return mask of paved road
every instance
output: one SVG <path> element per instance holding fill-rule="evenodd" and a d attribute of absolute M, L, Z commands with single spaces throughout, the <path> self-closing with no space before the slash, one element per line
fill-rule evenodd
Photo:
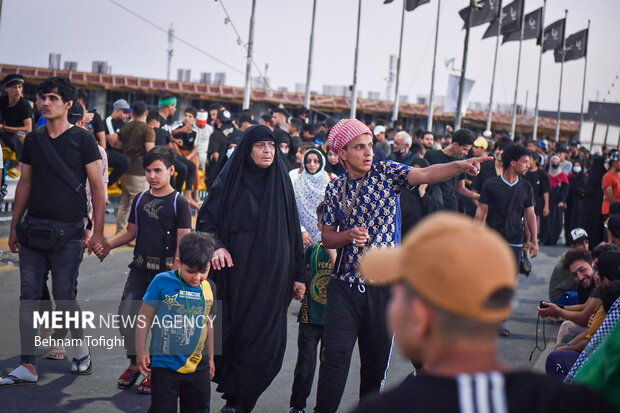
<path fill-rule="evenodd" d="M 41 358 L 38 363 L 39 374 L 39 384 L 0 389 L 0 412 L 146 412 L 150 397 L 137 394 L 135 390 L 123 391 L 117 389 L 116 380 L 127 364 L 120 351 L 93 350 L 94 370 L 93 375 L 77 377 L 67 373 L 70 367 L 69 360 L 54 361 Z M 536 330 L 536 307 L 540 299 L 547 299 L 547 282 L 553 266 L 564 249 L 557 247 L 544 247 L 539 257 L 533 261 L 534 271 L 530 277 L 519 276 L 518 305 L 514 314 L 505 325 L 512 333 L 510 337 L 499 339 L 499 356 L 507 363 L 518 368 L 541 370 L 544 359 L 538 351 L 530 363 L 529 355 L 534 345 Z M 86 257 L 82 264 L 78 287 L 80 298 L 92 301 L 97 300 L 115 305 L 119 300 L 128 270 L 127 266 L 131 258 L 131 248 L 123 247 L 118 249 L 101 264 L 95 257 Z M 4 317 L 0 317 L 0 373 L 4 374 L 18 364 L 17 321 L 7 315 L 16 311 L 19 294 L 19 277 L 15 255 L 5 251 L 0 258 L 0 304 L 4 310 Z M 255 412 L 287 412 L 297 349 L 296 343 L 297 331 L 296 314 L 299 308 L 299 302 L 293 302 L 289 308 L 288 327 L 288 345 L 282 369 L 272 384 L 258 401 Z M 340 411 L 347 411 L 356 405 L 359 382 L 359 357 L 355 352 Z M 412 371 L 411 365 L 396 350 L 388 374 L 387 386 L 394 386 Z M 212 399 L 211 410 L 217 413 L 224 403 L 212 386 Z M 547 324 L 546 337 L 553 339 L 557 331 L 557 326 Z M 307 411 L 312 411 L 316 395 L 316 378 Z M 7 236 L 7 222 L 0 222 L 0 238 Z M 0 244 L 6 245 L 6 239 L 0 240 Z M 108 215 L 107 221 L 113 222 Z"/>

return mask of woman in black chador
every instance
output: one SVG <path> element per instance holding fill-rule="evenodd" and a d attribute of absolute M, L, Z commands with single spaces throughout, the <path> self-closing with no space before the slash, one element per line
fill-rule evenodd
<path fill-rule="evenodd" d="M 219 313 L 222 323 L 222 356 L 216 356 L 215 381 L 226 402 L 225 412 L 248 412 L 252 410 L 262 392 L 267 388 L 280 370 L 286 346 L 286 313 L 292 297 L 301 298 L 305 290 L 302 239 L 294 194 L 282 153 L 277 149 L 272 131 L 262 124 L 247 129 L 239 145 L 218 176 L 198 216 L 197 230 L 212 234 L 216 241 L 211 276 L 217 286 L 217 298 L 223 304 Z"/>

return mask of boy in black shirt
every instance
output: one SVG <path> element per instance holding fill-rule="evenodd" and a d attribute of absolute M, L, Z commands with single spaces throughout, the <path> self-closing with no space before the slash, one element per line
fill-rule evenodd
<path fill-rule="evenodd" d="M 365 254 L 361 266 L 362 275 L 376 284 L 392 284 L 392 293 L 388 313 L 388 323 L 396 341 L 404 356 L 416 363 L 423 363 L 426 374 L 417 376 L 409 376 L 396 388 L 363 400 L 355 412 L 440 412 L 539 413 L 554 412 L 581 413 L 585 412 L 610 413 L 615 411 L 612 405 L 600 395 L 583 386 L 566 385 L 553 378 L 529 372 L 512 371 L 497 359 L 497 330 L 503 319 L 510 317 L 516 286 L 516 267 L 510 248 L 498 234 L 464 216 L 440 211 L 422 222 L 403 239 L 402 248 L 372 250 Z M 473 244 L 476 248 L 463 248 Z"/>
<path fill-rule="evenodd" d="M 513 249 L 518 268 L 521 260 L 524 237 L 524 232 L 522 220 L 524 216 L 529 230 L 531 241 L 527 246 L 533 259 L 538 253 L 538 242 L 536 220 L 532 187 L 525 179 L 521 179 L 529 169 L 529 153 L 523 145 L 511 144 L 505 147 L 502 155 L 503 171 L 502 175 L 487 180 L 483 187 L 475 220 L 481 223 L 485 222 L 492 228 L 499 232 Z"/>
<path fill-rule="evenodd" d="M 5 77 L 3 81 L 3 86 L 7 94 L 0 98 L 0 140 L 19 157 L 21 152 L 24 136 L 32 131 L 32 121 L 33 113 L 31 108 L 27 101 L 23 98 L 23 89 L 24 79 L 22 75 L 18 74 L 10 74 Z M 13 172 L 11 175 L 19 176 L 20 165 L 18 161 L 15 166 L 17 171 Z"/>
<path fill-rule="evenodd" d="M 171 148 L 156 146 L 144 155 L 143 164 L 150 189 L 141 193 L 133 200 L 127 228 L 109 239 L 110 250 L 136 239 L 133 262 L 129 265 L 130 272 L 125 285 L 118 312 L 122 316 L 130 315 L 135 316 L 139 313 L 142 298 L 154 276 L 161 272 L 175 269 L 174 261 L 178 256 L 178 246 L 182 238 L 191 231 L 191 213 L 187 202 L 170 184 L 170 177 L 174 174 L 173 159 L 174 154 Z M 121 328 L 130 365 L 118 380 L 118 387 L 124 390 L 132 387 L 140 375 L 136 361 L 135 332 L 132 328 Z M 137 390 L 141 393 L 150 395 L 150 378 L 145 378 Z"/>

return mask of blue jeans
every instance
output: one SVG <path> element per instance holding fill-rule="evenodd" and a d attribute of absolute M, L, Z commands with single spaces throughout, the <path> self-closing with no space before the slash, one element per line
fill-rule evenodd
<path fill-rule="evenodd" d="M 522 259 L 523 249 L 522 247 L 510 246 L 513 251 L 515 257 L 517 269 L 517 275 L 519 274 L 520 268 L 520 264 Z"/>
<path fill-rule="evenodd" d="M 548 355 L 545 366 L 546 374 L 552 376 L 564 379 L 569 372 L 579 356 L 580 352 L 569 350 L 555 350 Z"/>
<path fill-rule="evenodd" d="M 76 299 L 79 269 L 83 256 L 83 239 L 75 239 L 69 241 L 60 252 L 48 252 L 31 249 L 21 244 L 19 253 L 20 279 L 20 328 L 21 350 L 21 363 L 28 363 L 35 364 L 35 340 L 36 330 L 33 324 L 33 311 L 40 310 L 40 301 L 43 296 L 47 272 L 51 269 L 52 283 L 52 291 L 57 311 L 81 311 Z M 71 328 L 72 338 L 83 338 L 83 330 L 80 326 Z M 66 329 L 56 329 L 52 338 L 64 338 L 66 334 Z"/>
<path fill-rule="evenodd" d="M 564 292 L 561 297 L 554 304 L 566 306 L 571 305 L 578 305 L 579 303 L 579 299 L 578 292 L 575 290 L 572 290 Z"/>

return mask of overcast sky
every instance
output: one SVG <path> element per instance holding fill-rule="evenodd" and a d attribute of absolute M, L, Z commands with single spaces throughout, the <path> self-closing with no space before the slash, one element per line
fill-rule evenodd
<path fill-rule="evenodd" d="M 47 67 L 49 52 L 61 53 L 63 61 L 78 61 L 78 70 L 90 72 L 92 60 L 104 60 L 111 64 L 113 73 L 145 77 L 166 78 L 167 35 L 120 8 L 110 0 L 3 0 L 0 24 L 0 63 Z M 122 4 L 165 29 L 173 22 L 176 35 L 226 63 L 236 71 L 178 41 L 174 45 L 171 79 L 176 79 L 177 68 L 191 68 L 193 79 L 198 79 L 200 72 L 227 72 L 227 84 L 243 86 L 246 55 L 230 24 L 224 25 L 225 14 L 219 2 L 212 0 L 123 0 Z M 312 7 L 312 0 L 257 0 L 254 59 L 261 70 L 269 63 L 268 75 L 273 88 L 285 86 L 294 91 L 295 83 L 305 83 Z M 563 17 L 568 8 L 567 33 L 571 34 L 584 28 L 591 19 L 586 94 L 586 100 L 602 100 L 620 69 L 620 23 L 620 0 L 547 0 L 545 26 Z M 321 92 L 323 85 L 349 85 L 352 81 L 358 0 L 317 0 L 312 89 Z M 383 0 L 363 0 L 358 77 L 360 91 L 385 92 L 390 54 L 397 54 L 402 0 L 383 6 Z M 437 0 L 431 1 L 406 15 L 400 91 L 412 102 L 418 94 L 429 94 Z M 445 95 L 448 72 L 443 61 L 454 56 L 457 69 L 462 61 L 464 32 L 457 11 L 468 4 L 469 0 L 442 0 L 436 74 L 436 95 Z M 486 28 L 486 24 L 472 29 L 467 76 L 475 81 L 471 101 L 488 102 L 490 88 L 495 39 L 481 39 Z M 518 41 L 500 46 L 495 102 L 512 103 L 515 83 Z M 522 60 L 518 101 L 523 105 L 529 90 L 528 109 L 534 106 L 539 50 L 534 40 L 523 41 Z M 540 109 L 556 110 L 558 97 L 560 65 L 553 62 L 553 54 L 550 50 L 543 56 Z M 564 64 L 563 110 L 579 111 L 584 61 L 580 59 Z M 233 22 L 245 42 L 248 36 L 251 0 L 223 0 Z M 542 6 L 543 0 L 525 0 L 525 9 L 528 13 Z M 607 100 L 620 102 L 620 81 Z"/>

